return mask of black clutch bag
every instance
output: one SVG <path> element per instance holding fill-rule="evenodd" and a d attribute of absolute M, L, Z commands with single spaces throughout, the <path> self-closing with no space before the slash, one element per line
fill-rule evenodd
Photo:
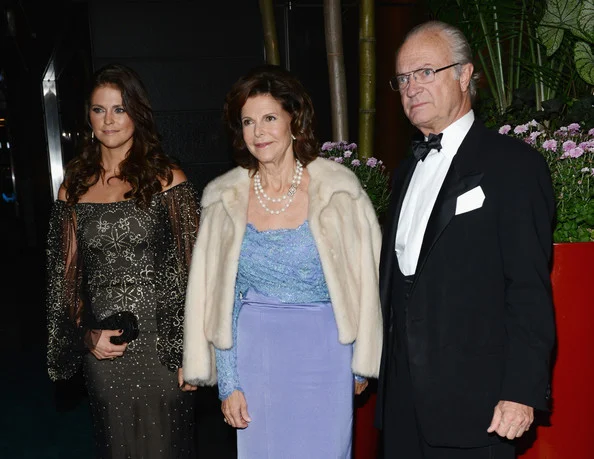
<path fill-rule="evenodd" d="M 98 323 L 98 328 L 106 330 L 123 330 L 122 334 L 120 335 L 110 337 L 111 343 L 118 345 L 131 342 L 137 338 L 139 334 L 138 321 L 137 317 L 131 311 L 121 311 L 105 318 Z"/>

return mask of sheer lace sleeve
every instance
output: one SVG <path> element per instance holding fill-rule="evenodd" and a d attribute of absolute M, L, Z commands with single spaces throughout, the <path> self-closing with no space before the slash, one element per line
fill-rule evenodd
<path fill-rule="evenodd" d="M 190 260 L 198 229 L 200 212 L 198 193 L 191 182 L 186 181 L 161 194 L 162 202 L 167 212 L 168 228 L 164 235 L 163 251 L 157 259 L 156 267 L 159 272 L 157 278 L 159 285 L 159 304 L 157 308 L 157 317 L 159 332 L 158 352 L 162 363 L 172 370 L 182 366 L 184 305 Z"/>
<path fill-rule="evenodd" d="M 237 367 L 237 348 L 236 344 L 237 338 L 237 321 L 241 305 L 241 299 L 237 295 L 234 305 L 232 323 L 232 332 L 233 346 L 226 350 L 215 348 L 217 372 L 219 397 L 222 402 L 235 390 L 243 391 L 240 385 Z"/>
<path fill-rule="evenodd" d="M 51 380 L 67 379 L 71 377 L 77 372 L 86 348 L 84 344 L 84 329 L 80 326 L 81 304 L 80 294 L 81 276 L 81 263 L 77 251 L 75 217 L 74 210 L 62 201 L 56 201 L 51 212 L 46 251 L 47 283 L 47 294 L 46 299 L 48 334 L 48 345 L 47 354 L 48 372 Z"/>

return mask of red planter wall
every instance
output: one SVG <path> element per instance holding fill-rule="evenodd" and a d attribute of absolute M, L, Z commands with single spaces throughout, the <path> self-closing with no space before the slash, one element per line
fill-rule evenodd
<path fill-rule="evenodd" d="M 518 441 L 518 457 L 522 459 L 594 459 L 594 449 L 591 438 L 594 434 L 594 242 L 584 243 L 563 243 L 554 245 L 552 279 L 557 331 L 557 346 L 552 378 L 552 411 L 550 416 L 537 417 L 536 426 Z M 375 406 L 375 394 L 364 404 L 357 408 L 355 418 L 354 459 L 376 459 L 378 450 L 378 432 L 373 426 L 373 414 Z"/>
<path fill-rule="evenodd" d="M 594 458 L 594 447 L 591 440 L 594 433 L 594 242 L 587 243 L 567 243 L 555 244 L 552 277 L 553 292 L 557 330 L 557 349 L 552 380 L 552 411 L 550 417 L 536 420 L 547 421 L 549 425 L 541 425 L 530 431 L 528 436 L 520 442 L 519 459 L 587 459 Z"/>

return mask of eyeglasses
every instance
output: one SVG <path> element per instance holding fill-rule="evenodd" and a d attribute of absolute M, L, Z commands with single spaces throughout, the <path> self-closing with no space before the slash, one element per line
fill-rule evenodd
<path fill-rule="evenodd" d="M 400 91 L 404 90 L 409 86 L 411 74 L 416 82 L 422 84 L 427 84 L 433 82 L 435 79 L 435 74 L 442 71 L 460 64 L 459 63 L 455 63 L 438 69 L 424 68 L 418 69 L 408 73 L 396 75 L 389 80 L 390 87 L 394 91 Z"/>

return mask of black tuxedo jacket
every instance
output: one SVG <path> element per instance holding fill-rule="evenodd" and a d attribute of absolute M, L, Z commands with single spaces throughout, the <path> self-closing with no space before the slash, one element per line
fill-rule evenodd
<path fill-rule="evenodd" d="M 423 437 L 432 446 L 475 447 L 497 442 L 496 435 L 486 433 L 498 400 L 516 401 L 545 411 L 548 407 L 551 351 L 555 340 L 555 332 L 550 279 L 554 201 L 548 166 L 541 154 L 524 143 L 490 130 L 477 120 L 473 124 L 453 160 L 437 198 L 426 229 L 410 297 L 407 301 L 406 336 L 417 418 Z M 392 201 L 385 224 L 380 266 L 380 290 L 384 321 L 384 347 L 378 385 L 376 425 L 381 428 L 383 417 L 394 415 L 383 411 L 383 394 L 393 388 L 385 386 L 391 335 L 398 328 L 391 323 L 392 308 L 405 307 L 391 302 L 393 271 L 398 268 L 394 245 L 400 209 L 417 160 L 412 157 L 404 160 L 393 176 Z M 485 197 L 482 207 L 455 216 L 457 197 L 477 186 L 481 187 Z"/>

